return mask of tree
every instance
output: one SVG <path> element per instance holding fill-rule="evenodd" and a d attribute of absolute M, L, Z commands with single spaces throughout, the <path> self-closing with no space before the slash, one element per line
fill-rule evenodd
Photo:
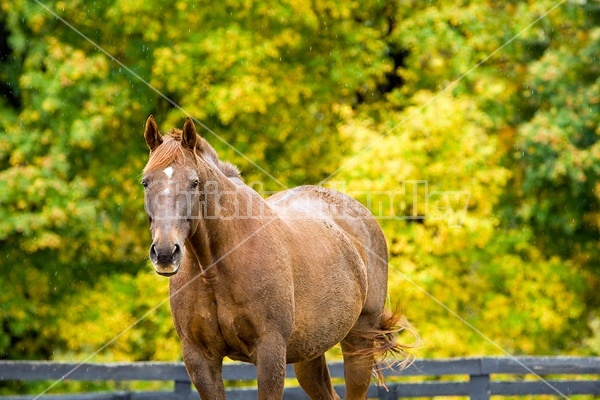
<path fill-rule="evenodd" d="M 567 2 L 559 6 L 547 0 L 501 3 L 484 0 L 462 2 L 337 2 L 326 0 L 304 3 L 157 1 L 48 1 L 43 4 L 78 29 L 87 40 L 35 2 L 0 0 L 0 246 L 5 274 L 1 275 L 0 350 L 5 358 L 82 357 L 152 307 L 140 298 L 132 303 L 103 301 L 102 293 L 113 292 L 115 299 L 126 299 L 135 292 L 147 299 L 161 299 L 165 286 L 146 277 L 146 250 L 150 240 L 138 180 L 148 154 L 141 135 L 146 117 L 154 113 L 163 131 L 182 124 L 186 111 L 204 125 L 202 132 L 223 158 L 240 166 L 247 182 L 259 181 L 267 192 L 306 183 L 337 182 L 379 214 L 390 244 L 392 270 L 390 288 L 430 345 L 422 354 L 430 356 L 498 353 L 498 349 L 455 317 L 454 312 L 509 352 L 542 353 L 598 351 L 598 224 L 599 183 L 598 124 L 598 4 Z M 169 322 L 162 308 L 156 318 L 131 330 L 105 357 L 140 359 L 169 357 L 164 353 L 137 346 L 139 338 L 155 344 Z M 115 309 L 111 329 L 94 331 L 89 340 L 66 331 L 103 322 L 108 309 Z M 88 309 L 98 303 L 98 314 Z"/>
<path fill-rule="evenodd" d="M 5 358 L 49 357 L 57 348 L 70 345 L 51 341 L 70 316 L 58 314 L 68 292 L 93 290 L 100 277 L 115 274 L 131 274 L 146 267 L 145 256 L 149 239 L 138 181 L 148 153 L 142 140 L 143 120 L 155 113 L 164 131 L 181 124 L 186 109 L 210 129 L 203 135 L 214 144 L 221 156 L 240 165 L 248 182 L 261 180 L 266 191 L 318 180 L 330 173 L 346 146 L 334 132 L 342 117 L 333 111 L 337 105 L 352 102 L 357 89 L 389 70 L 381 40 L 365 47 L 379 31 L 352 18 L 362 12 L 357 4 L 340 5 L 330 0 L 308 7 L 294 3 L 271 6 L 258 2 L 238 4 L 175 1 L 128 4 L 118 1 L 64 3 L 59 0 L 43 4 L 81 31 L 81 36 L 38 4 L 26 1 L 2 1 L 2 26 L 8 37 L 2 48 L 10 55 L 1 60 L 4 101 L 0 106 L 2 133 L 0 152 L 0 248 L 14 268 L 1 278 L 3 288 L 20 281 L 19 289 L 8 290 L 0 318 L 6 329 L 0 342 Z M 177 108 L 96 48 L 91 40 L 181 107 Z M 214 136 L 212 132 L 235 146 L 245 159 Z M 254 167 L 270 171 L 276 181 Z M 364 58 L 364 48 L 373 56 Z"/>

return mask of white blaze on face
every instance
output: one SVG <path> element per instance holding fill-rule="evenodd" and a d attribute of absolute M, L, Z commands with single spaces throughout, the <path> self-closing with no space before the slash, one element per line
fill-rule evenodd
<path fill-rule="evenodd" d="M 173 173 L 173 168 L 171 167 L 166 168 L 164 171 L 163 171 L 167 177 L 168 178 L 170 179 L 172 177 Z"/>

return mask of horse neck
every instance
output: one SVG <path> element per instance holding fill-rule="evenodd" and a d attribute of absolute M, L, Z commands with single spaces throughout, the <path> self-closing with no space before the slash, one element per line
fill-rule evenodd
<path fill-rule="evenodd" d="M 212 265 L 226 259 L 226 255 L 257 232 L 262 226 L 278 216 L 258 193 L 243 183 L 235 183 L 217 171 L 209 176 L 209 181 L 214 182 L 214 187 L 208 187 L 205 191 L 201 206 L 201 214 L 196 231 L 188 240 L 189 248 L 193 253 L 203 270 Z"/>

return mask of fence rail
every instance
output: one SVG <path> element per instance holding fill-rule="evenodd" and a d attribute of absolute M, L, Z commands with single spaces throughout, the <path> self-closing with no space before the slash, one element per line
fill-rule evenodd
<path fill-rule="evenodd" d="M 485 357 L 432 360 L 418 360 L 408 368 L 400 372 L 389 369 L 384 371 L 385 377 L 399 377 L 421 376 L 429 378 L 427 382 L 411 383 L 392 383 L 387 386 L 389 390 L 373 385 L 369 388 L 368 397 L 383 400 L 392 400 L 409 397 L 468 396 L 473 400 L 486 400 L 493 396 L 549 394 L 561 397 L 577 394 L 600 395 L 600 357 L 540 357 L 494 358 Z M 198 395 L 192 389 L 188 375 L 182 363 L 152 362 L 85 364 L 37 361 L 0 361 L 0 381 L 76 380 L 81 381 L 174 381 L 174 391 L 60 394 L 44 395 L 41 399 L 68 400 L 78 399 L 87 400 L 107 400 L 170 399 L 177 400 L 198 399 Z M 255 366 L 248 364 L 226 364 L 223 370 L 224 380 L 251 381 L 256 379 Z M 235 400 L 257 399 L 257 388 L 232 388 L 227 390 L 227 398 Z M 290 387 L 285 389 L 284 400 L 304 400 L 308 398 L 299 387 Z M 343 378 L 343 365 L 339 363 L 329 363 L 331 377 Z M 15 400 L 34 399 L 35 395 L 0 396 L 0 400 Z M 440 378 L 449 376 L 468 376 L 468 381 L 441 381 Z M 493 379 L 496 374 L 515 376 L 511 381 L 497 381 Z M 339 396 L 344 397 L 344 386 L 335 386 Z M 287 377 L 295 377 L 292 366 L 287 367 Z M 558 380 L 556 375 L 569 375 L 566 379 Z M 524 376 L 536 378 L 532 380 L 523 380 Z"/>

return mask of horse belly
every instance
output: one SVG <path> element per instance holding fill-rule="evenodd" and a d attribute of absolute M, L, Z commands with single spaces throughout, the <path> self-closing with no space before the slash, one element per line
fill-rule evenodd
<path fill-rule="evenodd" d="M 365 303 L 367 288 L 366 270 L 364 264 L 356 252 L 348 250 L 343 254 L 326 249 L 321 249 L 320 257 L 312 257 L 308 264 L 304 263 L 303 268 L 296 268 L 294 285 L 295 297 L 295 318 L 294 329 L 287 346 L 287 358 L 289 363 L 311 359 L 323 353 L 344 339 L 359 317 Z"/>

